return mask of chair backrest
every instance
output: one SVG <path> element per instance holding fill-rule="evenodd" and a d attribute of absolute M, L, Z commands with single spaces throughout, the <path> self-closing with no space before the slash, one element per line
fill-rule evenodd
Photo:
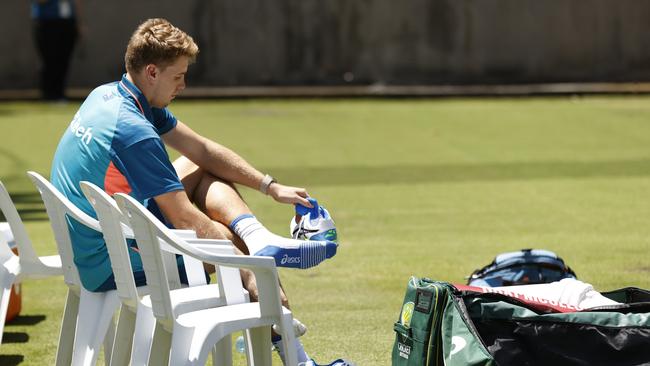
<path fill-rule="evenodd" d="M 154 315 L 164 326 L 171 327 L 173 323 L 175 316 L 171 302 L 170 291 L 165 264 L 165 260 L 161 254 L 161 249 L 156 228 L 147 224 L 149 222 L 158 222 L 158 220 L 136 201 L 127 195 L 117 194 L 114 197 L 117 204 L 122 213 L 126 216 L 137 240 L 144 269 L 150 291 L 151 302 Z"/>
<path fill-rule="evenodd" d="M 125 304 L 135 309 L 139 299 L 131 268 L 131 262 L 129 254 L 129 247 L 126 241 L 122 219 L 122 215 L 113 199 L 101 189 L 95 185 L 86 181 L 81 181 L 80 186 L 82 191 L 96 212 L 109 255 L 112 269 L 114 274 L 118 295 Z"/>
<path fill-rule="evenodd" d="M 70 286 L 77 287 L 81 286 L 79 275 L 73 260 L 72 244 L 68 228 L 68 218 L 73 219 L 86 226 L 101 233 L 101 228 L 98 221 L 88 215 L 75 206 L 46 179 L 37 173 L 30 170 L 27 174 L 36 186 L 44 202 L 50 221 L 59 253 L 61 258 L 63 269 L 65 282 Z"/>
<path fill-rule="evenodd" d="M 0 180 L 0 209 L 5 217 L 13 235 L 20 254 L 21 260 L 25 260 L 33 262 L 38 261 L 38 257 L 34 250 L 24 225 L 12 200 L 7 190 Z"/>
<path fill-rule="evenodd" d="M 274 259 L 270 257 L 260 257 L 242 256 L 231 254 L 214 254 L 191 245 L 183 239 L 177 236 L 136 200 L 129 196 L 118 192 L 114 197 L 119 208 L 129 221 L 138 242 L 145 272 L 150 286 L 153 310 L 157 319 L 168 326 L 173 321 L 174 317 L 169 298 L 169 289 L 165 276 L 164 266 L 161 256 L 161 250 L 175 250 L 180 253 L 189 255 L 219 266 L 219 277 L 220 293 L 226 297 L 226 304 L 242 303 L 243 291 L 237 268 L 247 268 L 252 270 L 255 274 L 258 287 L 261 312 L 262 316 L 282 314 L 279 292 L 279 282 Z M 223 275 L 223 271 L 228 271 L 236 273 L 236 280 L 230 275 Z M 220 241 L 226 243 L 233 244 L 228 241 Z"/>

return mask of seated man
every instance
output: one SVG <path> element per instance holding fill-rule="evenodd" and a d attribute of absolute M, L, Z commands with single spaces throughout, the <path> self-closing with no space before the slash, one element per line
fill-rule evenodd
<path fill-rule="evenodd" d="M 110 193 L 123 192 L 135 197 L 169 225 L 176 228 L 194 230 L 200 238 L 229 239 L 235 244 L 237 253 L 274 257 L 278 266 L 308 269 L 335 255 L 337 247 L 334 242 L 297 240 L 281 237 L 270 232 L 256 219 L 233 185 L 237 183 L 259 190 L 281 203 L 310 205 L 306 189 L 283 185 L 259 172 L 233 151 L 198 134 L 177 119 L 165 108 L 185 87 L 185 74 L 198 53 L 198 48 L 190 36 L 163 19 L 150 19 L 139 26 L 130 39 L 125 55 L 126 73 L 120 81 L 100 86 L 89 94 L 62 137 L 53 160 L 51 181 L 63 194 L 85 212 L 94 216 L 92 208 L 80 190 L 79 181 L 88 180 Z M 105 291 L 116 288 L 105 244 L 101 235 L 71 220 L 69 226 L 75 259 L 83 286 L 91 291 Z M 135 246 L 130 252 L 135 280 L 139 286 L 146 283 L 140 257 Z M 254 278 L 249 271 L 242 271 L 242 279 L 254 300 L 257 294 Z M 165 149 L 166 144 L 184 155 L 172 164 Z M 300 346 L 299 357 L 302 363 L 310 360 Z M 287 298 L 283 295 L 283 303 L 288 306 Z"/>

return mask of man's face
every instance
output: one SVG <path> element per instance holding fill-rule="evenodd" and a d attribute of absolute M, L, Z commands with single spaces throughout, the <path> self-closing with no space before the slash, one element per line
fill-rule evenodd
<path fill-rule="evenodd" d="M 152 81 L 151 98 L 150 103 L 152 107 L 161 108 L 165 107 L 170 104 L 173 99 L 185 88 L 185 75 L 188 69 L 189 61 L 187 57 L 181 56 L 173 63 L 162 69 L 156 66 L 156 76 Z"/>

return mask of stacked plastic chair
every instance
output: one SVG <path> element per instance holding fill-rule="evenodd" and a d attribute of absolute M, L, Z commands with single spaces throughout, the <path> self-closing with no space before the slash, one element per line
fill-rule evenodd
<path fill-rule="evenodd" d="M 83 212 L 58 191 L 49 181 L 36 172 L 27 173 L 36 186 L 44 202 L 61 259 L 65 283 L 69 288 L 61 327 L 55 365 L 95 365 L 102 343 L 104 347 L 105 363 L 110 364 L 113 351 L 113 344 L 115 333 L 114 315 L 120 306 L 121 302 L 117 291 L 95 292 L 88 291 L 82 286 L 77 269 L 73 261 L 72 245 L 66 219 L 72 219 L 100 233 L 102 229 L 98 221 Z M 188 283 L 199 285 L 206 283 L 202 262 L 185 257 L 186 270 L 194 267 L 194 271 L 187 271 Z M 189 230 L 174 230 L 177 234 L 186 237 L 196 237 L 194 232 Z M 132 231 L 124 225 L 124 235 L 133 238 Z M 180 301 L 178 307 L 188 306 L 191 301 Z M 181 286 L 176 270 L 177 286 Z M 146 344 L 146 341 L 138 341 L 137 344 Z M 140 333 L 135 336 L 145 336 L 146 333 Z M 196 271 L 196 264 L 201 268 Z M 135 354 L 141 355 L 143 351 Z"/>
<path fill-rule="evenodd" d="M 6 242 L 0 234 L 0 292 L 0 337 L 1 343 L 12 285 L 19 283 L 25 279 L 45 278 L 62 274 L 61 258 L 57 255 L 40 257 L 36 254 L 21 218 L 4 185 L 0 181 L 0 208 L 7 221 L 6 223 L 0 223 L 3 227 L 3 232 L 9 233 L 14 240 L 18 249 L 20 256 L 14 255 Z"/>
<path fill-rule="evenodd" d="M 118 193 L 114 197 L 121 211 L 133 230 L 137 241 L 150 290 L 151 301 L 156 323 L 149 365 L 204 365 L 211 350 L 217 364 L 230 362 L 230 333 L 247 329 L 249 333 L 248 364 L 271 366 L 271 328 L 274 324 L 283 341 L 282 345 L 287 366 L 297 366 L 297 357 L 292 313 L 281 305 L 277 271 L 274 258 L 215 254 L 198 245 L 192 245 L 168 229 L 145 208 L 130 196 Z M 219 307 L 181 313 L 173 307 L 172 297 L 173 290 L 169 289 L 164 252 L 185 254 L 222 268 L 231 268 L 226 272 L 221 272 L 218 281 L 221 296 L 225 297 L 226 305 Z M 254 272 L 259 292 L 259 303 L 244 302 L 241 280 L 237 268 L 246 268 Z"/>
<path fill-rule="evenodd" d="M 68 292 L 62 322 L 56 358 L 56 366 L 83 365 L 95 365 L 102 343 L 106 350 L 112 350 L 114 329 L 113 316 L 120 303 L 116 290 L 100 293 L 87 291 L 81 284 L 78 272 L 73 260 L 72 246 L 67 224 L 67 217 L 97 231 L 101 231 L 98 221 L 86 214 L 74 205 L 65 197 L 48 181 L 37 173 L 29 171 L 27 174 L 36 186 L 44 202 L 53 232 L 63 267 L 64 280 L 68 288 Z M 104 351 L 106 364 L 110 364 L 111 351 Z"/>
<path fill-rule="evenodd" d="M 114 365 L 147 365 L 155 323 L 148 286 L 136 287 L 132 273 L 126 238 L 131 229 L 125 226 L 126 223 L 121 212 L 112 198 L 97 186 L 88 182 L 80 182 L 81 188 L 96 212 L 108 250 L 115 278 L 118 295 L 121 301 L 121 307 L 111 359 Z M 181 313 L 226 305 L 225 298 L 220 296 L 219 284 L 206 285 L 202 262 L 198 261 L 204 281 L 203 285 L 181 288 L 176 263 L 175 255 L 171 254 L 166 258 L 171 268 L 166 268 L 169 281 L 172 307 L 176 313 Z M 211 251 L 233 254 L 232 243 L 226 240 L 206 240 L 185 236 L 190 243 L 208 245 Z M 244 301 L 248 301 L 248 296 L 244 293 Z M 183 232 L 175 230 L 176 235 Z"/>

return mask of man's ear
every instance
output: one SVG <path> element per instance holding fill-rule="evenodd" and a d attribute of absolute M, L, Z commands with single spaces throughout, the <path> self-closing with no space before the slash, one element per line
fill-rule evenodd
<path fill-rule="evenodd" d="M 149 64 L 147 66 L 146 64 L 144 71 L 146 79 L 150 82 L 154 82 L 159 74 L 159 71 L 155 64 Z"/>

